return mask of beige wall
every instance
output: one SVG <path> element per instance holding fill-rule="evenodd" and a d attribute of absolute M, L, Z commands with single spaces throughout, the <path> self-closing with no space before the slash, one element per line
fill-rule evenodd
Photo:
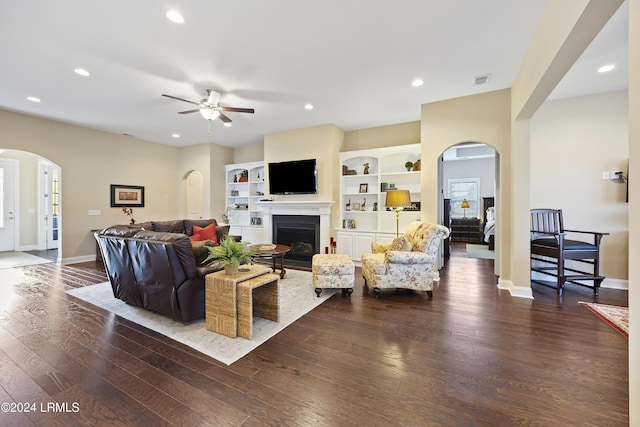
<path fill-rule="evenodd" d="M 168 219 L 178 217 L 181 204 L 179 200 L 179 184 L 182 176 L 178 170 L 179 149 L 139 140 L 132 141 L 129 137 L 115 135 L 57 122 L 0 110 L 0 149 L 11 149 L 24 151 L 40 155 L 61 167 L 61 199 L 62 213 L 61 232 L 62 258 L 67 262 L 84 259 L 96 251 L 89 230 L 103 227 L 116 223 L 125 223 L 127 219 L 119 208 L 110 208 L 109 185 L 113 184 L 145 186 L 146 207 L 134 209 L 134 218 L 139 222 L 151 219 Z M 101 210 L 101 216 L 88 216 L 88 210 Z"/>
<path fill-rule="evenodd" d="M 264 143 L 260 143 L 247 146 L 239 147 L 234 150 L 234 157 L 232 163 L 242 163 L 258 161 L 264 161 Z"/>
<path fill-rule="evenodd" d="M 233 162 L 234 154 L 234 150 L 230 148 L 208 143 L 207 143 L 180 148 L 180 164 L 178 173 L 181 174 L 182 183 L 180 187 L 180 200 L 182 200 L 180 215 L 182 217 L 186 217 L 185 204 L 186 200 L 184 192 L 184 181 L 187 175 L 192 171 L 199 171 L 203 176 L 204 209 L 203 217 L 220 219 L 225 208 L 225 190 L 224 186 L 225 180 L 225 165 Z"/>
<path fill-rule="evenodd" d="M 266 135 L 264 139 L 264 157 L 265 165 L 275 162 L 316 158 L 318 173 L 318 195 L 297 195 L 273 196 L 275 200 L 336 200 L 337 196 L 335 183 L 339 177 L 336 160 L 344 138 L 344 132 L 335 125 L 322 125 L 318 126 Z M 265 171 L 265 182 L 268 189 L 269 178 L 268 171 Z"/>
<path fill-rule="evenodd" d="M 629 352 L 629 396 L 630 426 L 640 426 L 640 362 L 640 299 L 640 265 L 638 261 L 640 257 L 640 191 L 636 188 L 629 195 L 629 257 L 632 261 L 629 266 L 629 311 L 630 315 Z M 640 0 L 631 0 L 629 6 L 629 116 L 635 120 L 629 120 L 629 151 L 630 171 L 640 171 L 640 107 L 640 55 L 636 54 L 640 51 Z"/>
<path fill-rule="evenodd" d="M 441 208 L 439 159 L 445 150 L 459 143 L 472 141 L 484 143 L 495 148 L 497 171 L 495 176 L 496 184 L 495 192 L 496 214 L 496 255 L 495 270 L 502 280 L 510 280 L 511 275 L 510 264 L 510 247 L 508 243 L 510 235 L 509 221 L 504 219 L 509 217 L 510 199 L 504 188 L 509 181 L 510 161 L 510 89 L 481 94 L 422 105 L 421 139 L 422 143 L 422 220 L 433 222 L 440 222 L 439 212 Z"/>
<path fill-rule="evenodd" d="M 531 120 L 530 207 L 535 208 L 562 208 L 566 227 L 570 229 L 610 232 L 609 236 L 603 237 L 601 253 L 601 270 L 608 282 L 613 279 L 626 280 L 628 276 L 628 205 L 625 201 L 626 185 L 602 179 L 602 171 L 627 171 L 628 150 L 628 101 L 627 90 L 609 93 L 547 102 L 541 106 Z"/>
<path fill-rule="evenodd" d="M 345 132 L 344 138 L 344 142 L 340 151 L 343 152 L 377 148 L 392 146 L 414 144 L 420 142 L 420 121 L 411 122 L 350 131 Z"/>

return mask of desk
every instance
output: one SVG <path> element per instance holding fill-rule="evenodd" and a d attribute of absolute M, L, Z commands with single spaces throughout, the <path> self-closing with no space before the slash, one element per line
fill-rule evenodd
<path fill-rule="evenodd" d="M 240 336 L 251 340 L 253 315 L 275 321 L 279 321 L 279 304 L 278 300 L 279 288 L 279 275 L 270 273 L 270 268 L 255 266 L 250 266 L 233 275 L 228 275 L 223 271 L 208 274 L 205 279 L 206 292 L 205 297 L 205 329 L 230 337 Z"/>

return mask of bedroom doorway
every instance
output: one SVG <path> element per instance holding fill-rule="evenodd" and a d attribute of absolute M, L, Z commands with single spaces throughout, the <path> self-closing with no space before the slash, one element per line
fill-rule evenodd
<path fill-rule="evenodd" d="M 450 257 L 454 248 L 457 256 L 461 256 L 463 250 L 468 258 L 496 259 L 495 252 L 496 215 L 498 199 L 499 155 L 493 147 L 482 142 L 468 141 L 451 146 L 443 152 L 439 160 L 438 182 L 439 190 L 439 223 L 448 227 L 451 231 L 450 237 L 445 242 L 441 260 L 443 265 L 455 259 Z"/>

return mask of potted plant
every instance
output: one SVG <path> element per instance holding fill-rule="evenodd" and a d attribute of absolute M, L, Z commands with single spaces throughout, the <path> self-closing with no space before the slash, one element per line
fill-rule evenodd
<path fill-rule="evenodd" d="M 236 274 L 241 263 L 253 263 L 253 258 L 256 252 L 256 248 L 251 246 L 248 242 L 238 242 L 231 236 L 227 236 L 227 238 L 221 242 L 219 246 L 208 247 L 209 255 L 203 262 L 204 263 L 213 259 L 221 261 L 225 269 L 226 274 Z"/>
<path fill-rule="evenodd" d="M 411 171 L 412 166 L 413 168 L 413 163 L 411 161 L 407 161 L 405 164 L 405 168 L 406 168 L 408 172 Z"/>

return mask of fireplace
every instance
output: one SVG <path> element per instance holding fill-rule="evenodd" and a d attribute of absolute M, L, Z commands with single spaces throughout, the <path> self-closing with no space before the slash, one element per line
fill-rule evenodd
<path fill-rule="evenodd" d="M 285 256 L 286 262 L 290 265 L 306 267 L 310 267 L 313 255 L 320 252 L 320 216 L 314 215 L 272 215 L 272 239 L 274 243 L 283 244 L 292 248 Z"/>

